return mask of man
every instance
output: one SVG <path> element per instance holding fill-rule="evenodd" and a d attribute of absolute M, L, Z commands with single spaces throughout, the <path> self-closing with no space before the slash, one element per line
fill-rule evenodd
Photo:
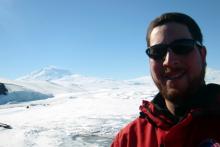
<path fill-rule="evenodd" d="M 114 147 L 185 147 L 208 146 L 220 146 L 220 86 L 216 84 L 208 84 L 206 85 L 204 80 L 206 64 L 206 48 L 202 45 L 203 39 L 202 34 L 198 25 L 192 18 L 187 15 L 180 13 L 165 13 L 152 21 L 148 29 L 147 38 L 147 42 L 148 48 L 146 52 L 149 57 L 150 70 L 153 81 L 160 91 L 151 102 L 143 101 L 143 105 L 140 108 L 140 117 L 136 119 L 120 131 L 115 138 L 111 146 Z"/>

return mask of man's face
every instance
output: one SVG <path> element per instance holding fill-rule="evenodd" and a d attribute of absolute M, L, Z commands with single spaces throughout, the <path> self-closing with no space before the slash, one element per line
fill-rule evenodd
<path fill-rule="evenodd" d="M 181 55 L 175 54 L 172 50 L 168 49 L 168 51 L 164 58 L 160 60 L 151 59 L 149 60 L 151 73 L 153 80 L 165 99 L 175 103 L 180 104 L 191 95 L 196 91 L 203 81 L 204 79 L 205 66 L 204 66 L 206 58 L 206 51 L 203 47 L 200 54 L 198 47 L 195 45 L 194 49 L 189 53 L 185 55 Z M 150 46 L 158 44 L 168 44 L 176 40 L 181 39 L 193 39 L 188 29 L 185 25 L 177 23 L 168 23 L 163 25 L 155 27 L 152 31 L 150 35 Z"/>

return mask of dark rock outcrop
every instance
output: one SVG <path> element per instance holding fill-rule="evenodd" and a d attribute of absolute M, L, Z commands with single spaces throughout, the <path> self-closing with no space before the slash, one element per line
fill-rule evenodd
<path fill-rule="evenodd" d="M 3 83 L 0 83 L 0 95 L 7 95 L 8 91 L 8 90 Z"/>

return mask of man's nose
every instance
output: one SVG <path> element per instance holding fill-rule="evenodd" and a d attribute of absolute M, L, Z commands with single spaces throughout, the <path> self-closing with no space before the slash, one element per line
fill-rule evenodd
<path fill-rule="evenodd" d="M 164 58 L 163 62 L 163 66 L 166 67 L 172 67 L 178 65 L 180 61 L 179 60 L 178 55 L 175 54 L 172 50 L 168 48 L 168 50 Z"/>

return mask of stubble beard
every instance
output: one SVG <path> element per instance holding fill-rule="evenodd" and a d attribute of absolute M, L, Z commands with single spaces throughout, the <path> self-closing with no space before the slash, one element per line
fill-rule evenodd
<path fill-rule="evenodd" d="M 181 90 L 182 89 L 171 90 L 171 91 L 166 88 L 168 87 L 158 84 L 160 83 L 155 83 L 164 99 L 165 99 L 171 102 L 172 103 L 179 105 L 183 105 L 187 103 L 184 101 L 189 101 L 189 100 L 198 90 L 201 86 L 205 84 L 204 77 L 205 79 L 206 64 L 204 64 L 200 74 L 196 77 L 192 79 L 189 79 L 189 77 L 187 82 L 188 84 L 186 88 L 187 89 Z"/>

